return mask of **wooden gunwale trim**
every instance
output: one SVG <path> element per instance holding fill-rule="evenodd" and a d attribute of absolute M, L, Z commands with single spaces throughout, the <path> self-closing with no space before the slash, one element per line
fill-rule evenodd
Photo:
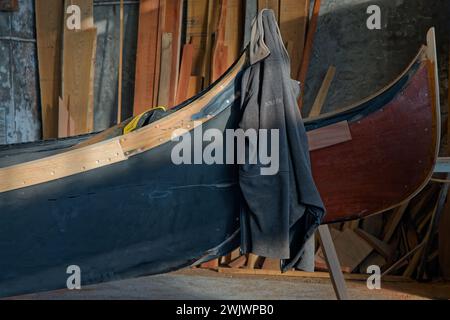
<path fill-rule="evenodd" d="M 47 182 L 110 165 L 127 159 L 117 138 L 109 140 L 107 140 L 88 147 L 72 150 L 52 156 L 0 169 L 0 193 L 14 190 Z"/>
<path fill-rule="evenodd" d="M 90 145 L 89 140 L 84 142 L 81 147 L 75 147 L 65 152 L 52 156 L 3 168 L 0 168 L 0 193 L 28 187 L 96 169 L 128 159 L 128 157 L 141 153 L 170 141 L 172 137 L 173 130 L 180 129 L 191 130 L 210 119 L 206 117 L 195 121 L 195 125 L 191 118 L 192 114 L 200 112 L 220 91 L 232 82 L 246 61 L 246 55 L 244 54 L 226 76 L 209 90 L 182 109 L 145 127 L 130 133 L 102 141 L 97 141 L 96 136 L 92 138 L 96 142 Z M 118 126 L 108 129 L 109 132 Z"/>
<path fill-rule="evenodd" d="M 438 157 L 440 144 L 441 119 L 440 110 L 439 82 L 437 64 L 436 41 L 434 28 L 431 28 L 427 34 L 427 46 L 423 46 L 414 60 L 402 74 L 391 85 L 395 84 L 412 66 L 417 60 L 421 59 L 425 62 L 429 72 L 431 105 L 433 110 L 433 127 L 434 145 L 430 146 L 430 148 L 433 152 L 434 156 L 433 164 L 424 176 L 425 177 L 422 183 L 409 196 L 390 206 L 386 206 L 379 210 L 370 214 L 363 216 L 366 217 L 382 213 L 396 208 L 408 202 L 418 195 L 420 191 L 426 187 L 433 175 Z M 362 216 L 356 216 L 348 216 L 344 218 L 326 220 L 324 224 L 349 221 L 362 218 Z M 381 93 L 385 91 L 386 90 L 382 90 Z M 389 88 L 390 86 L 385 87 Z"/>

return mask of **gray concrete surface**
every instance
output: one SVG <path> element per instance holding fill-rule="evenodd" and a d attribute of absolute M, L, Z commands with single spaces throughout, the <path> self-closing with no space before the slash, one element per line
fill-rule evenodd
<path fill-rule="evenodd" d="M 79 291 L 62 290 L 44 293 L 33 294 L 14 298 L 15 299 L 46 300 L 59 300 L 63 299 L 74 300 L 97 300 L 102 299 L 127 300 L 131 299 L 148 300 L 160 300 L 169 299 L 180 300 L 227 299 L 250 300 L 324 300 L 335 299 L 335 295 L 329 279 L 307 278 L 300 278 L 273 276 L 231 275 L 208 270 L 192 269 L 169 274 L 108 283 L 83 288 Z M 407 300 L 418 299 L 450 299 L 450 285 L 443 283 L 420 284 L 415 282 L 390 282 L 382 283 L 382 290 L 369 290 L 364 281 L 347 281 L 350 299 L 382 300 L 387 299 Z"/>

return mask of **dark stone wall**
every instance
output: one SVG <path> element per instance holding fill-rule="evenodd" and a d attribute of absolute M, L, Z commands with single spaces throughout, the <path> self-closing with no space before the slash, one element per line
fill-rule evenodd
<path fill-rule="evenodd" d="M 450 19 L 450 0 L 377 0 L 373 1 L 361 0 L 322 0 L 321 11 L 313 48 L 312 58 L 305 86 L 304 114 L 308 114 L 329 66 L 333 64 L 336 68 L 336 75 L 329 92 L 323 111 L 328 112 L 343 108 L 372 94 L 392 81 L 410 62 L 416 54 L 421 45 L 426 43 L 426 32 L 432 26 L 436 27 L 441 83 L 441 94 L 443 104 L 447 100 L 448 76 L 448 59 Z M 368 6 L 376 3 L 381 9 L 382 25 L 382 30 L 369 30 L 366 26 L 366 20 L 370 16 L 366 13 Z"/>

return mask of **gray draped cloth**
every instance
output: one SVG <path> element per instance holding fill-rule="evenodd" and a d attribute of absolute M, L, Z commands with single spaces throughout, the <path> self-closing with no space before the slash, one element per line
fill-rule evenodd
<path fill-rule="evenodd" d="M 274 175 L 261 175 L 261 167 L 266 167 L 259 161 L 255 164 L 240 165 L 239 180 L 243 196 L 245 200 L 241 210 L 241 227 L 242 237 L 241 250 L 245 253 L 252 253 L 262 256 L 282 260 L 281 269 L 285 271 L 297 266 L 303 254 L 304 245 L 320 224 L 325 214 L 325 209 L 312 177 L 307 137 L 297 102 L 300 91 L 300 83 L 290 78 L 290 61 L 272 10 L 262 10 L 253 24 L 249 49 L 250 65 L 242 77 L 242 95 L 241 99 L 242 115 L 240 126 L 243 130 L 252 129 L 279 129 L 279 172 Z"/>

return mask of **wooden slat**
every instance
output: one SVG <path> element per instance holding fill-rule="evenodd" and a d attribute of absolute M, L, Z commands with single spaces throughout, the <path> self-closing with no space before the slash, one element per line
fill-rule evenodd
<path fill-rule="evenodd" d="M 120 124 L 122 121 L 122 92 L 123 88 L 122 84 L 123 80 L 123 59 L 124 37 L 124 0 L 120 0 L 120 25 L 119 48 L 119 56 L 118 79 L 118 99 L 117 120 L 117 124 Z"/>
<path fill-rule="evenodd" d="M 241 275 L 269 276 L 292 277 L 315 279 L 330 279 L 330 273 L 326 272 L 315 272 L 293 271 L 288 271 L 283 273 L 279 270 L 259 269 L 233 268 L 218 267 L 218 273 Z M 367 274 L 344 274 L 343 276 L 345 280 L 361 281 L 366 282 L 368 277 Z M 381 281 L 390 282 L 412 282 L 411 279 L 400 276 L 383 276 Z"/>
<path fill-rule="evenodd" d="M 394 254 L 395 248 L 394 248 L 376 237 L 360 228 L 357 228 L 353 231 L 359 236 L 372 246 L 375 250 L 385 258 L 388 260 L 391 259 L 393 254 Z"/>
<path fill-rule="evenodd" d="M 206 56 L 207 37 L 208 17 L 208 0 L 191 0 L 187 2 L 187 16 L 186 35 L 186 39 L 189 39 L 194 47 L 193 54 L 193 65 L 191 75 L 196 76 L 203 76 L 203 73 Z"/>
<path fill-rule="evenodd" d="M 60 0 L 50 0 L 46 1 L 36 0 L 35 3 L 36 23 L 37 45 L 38 52 L 39 74 L 41 105 L 43 139 L 58 138 L 58 113 L 59 97 L 61 90 L 61 51 L 63 12 L 63 2 Z"/>
<path fill-rule="evenodd" d="M 139 10 L 139 25 L 136 62 L 135 85 L 134 107 L 133 114 L 138 115 L 153 107 L 155 74 L 156 70 L 157 41 L 159 20 L 159 0 L 141 0 Z"/>
<path fill-rule="evenodd" d="M 300 81 L 304 88 L 311 56 L 313 48 L 314 38 L 315 33 L 317 28 L 321 4 L 321 0 L 314 0 L 314 6 L 311 19 L 308 25 L 308 29 L 304 51 L 301 65 L 299 75 L 297 78 Z M 303 93 L 299 99 L 299 108 L 301 109 L 303 105 Z"/>
<path fill-rule="evenodd" d="M 216 33 L 216 40 L 212 54 L 211 77 L 211 82 L 215 81 L 227 70 L 228 62 L 228 47 L 224 44 L 225 40 L 226 23 L 227 15 L 227 0 L 221 0 L 220 5 L 220 11 L 218 25 Z"/>
<path fill-rule="evenodd" d="M 309 117 L 315 117 L 320 115 L 327 97 L 329 90 L 330 87 L 335 75 L 336 70 L 334 66 L 330 66 L 327 72 L 320 89 L 317 95 L 314 103 L 309 114 Z"/>
<path fill-rule="evenodd" d="M 334 243 L 340 262 L 340 264 L 344 271 L 351 272 L 371 253 L 373 248 L 366 241 L 356 234 L 352 229 L 346 229 L 341 232 L 337 232 L 333 237 Z M 320 258 L 320 249 L 317 254 Z M 326 253 L 322 251 L 322 255 Z M 322 248 L 323 251 L 323 245 Z"/>
<path fill-rule="evenodd" d="M 161 71 L 162 47 L 162 41 L 164 30 L 164 24 L 166 13 L 166 0 L 159 0 L 159 7 L 158 28 L 156 46 L 156 54 L 155 71 L 154 75 L 153 94 L 153 99 L 152 106 L 154 107 L 159 106 L 158 103 L 159 90 Z"/>
<path fill-rule="evenodd" d="M 188 92 L 191 75 L 192 68 L 193 64 L 193 60 L 194 48 L 192 44 L 184 44 L 180 70 L 179 81 L 177 89 L 176 104 L 180 104 L 188 98 Z"/>
<path fill-rule="evenodd" d="M 402 218 L 410 202 L 406 202 L 394 210 L 394 211 L 391 216 L 391 220 L 385 228 L 385 234 L 383 238 L 384 242 L 389 242 L 394 234 L 394 233 Z"/>
<path fill-rule="evenodd" d="M 274 11 L 275 16 L 277 20 L 278 23 L 279 19 L 279 15 L 280 1 L 282 0 L 258 0 L 258 11 L 260 11 L 263 9 L 270 9 Z"/>
<path fill-rule="evenodd" d="M 222 5 L 223 0 L 208 0 L 207 24 L 206 31 L 206 40 L 204 52 L 204 58 L 202 64 L 202 71 L 201 76 L 203 77 L 203 81 L 204 87 L 208 86 L 211 82 L 211 68 L 213 65 L 213 48 L 215 44 L 214 40 L 217 36 L 217 30 L 219 22 L 220 11 L 223 6 Z"/>
<path fill-rule="evenodd" d="M 168 93 L 168 101 L 167 106 L 170 108 L 175 105 L 180 68 L 181 40 L 181 34 L 183 18 L 183 0 L 172 0 L 166 2 L 165 12 L 164 33 L 172 33 L 171 52 L 171 64 L 170 81 L 170 85 Z"/>
<path fill-rule="evenodd" d="M 289 52 L 291 63 L 291 75 L 295 80 L 299 74 L 304 49 L 309 7 L 310 0 L 281 0 L 280 5 L 280 29 L 284 43 L 290 43 L 290 48 Z"/>
<path fill-rule="evenodd" d="M 241 52 L 243 40 L 244 32 L 244 18 L 243 1 L 239 0 L 227 0 L 227 4 L 226 27 L 225 31 L 224 44 L 228 50 L 227 55 L 227 59 L 226 70 L 239 58 Z"/>
<path fill-rule="evenodd" d="M 172 39 L 172 33 L 163 33 L 162 37 L 161 52 L 161 63 L 160 72 L 161 72 L 159 80 L 160 81 L 158 95 L 158 106 L 169 107 L 170 92 L 172 69 Z"/>
<path fill-rule="evenodd" d="M 189 99 L 193 97 L 202 90 L 202 82 L 203 78 L 200 76 L 191 76 L 189 80 L 188 88 L 187 93 L 187 98 Z"/>
<path fill-rule="evenodd" d="M 82 172 L 98 168 L 122 161 L 126 159 L 118 139 L 113 139 L 91 146 L 66 152 L 59 155 L 48 157 L 43 160 L 38 160 L 1 169 L 0 170 L 0 192 L 5 192 L 26 186 L 30 186 L 54 180 L 76 174 Z"/>
<path fill-rule="evenodd" d="M 318 229 L 320 241 L 330 274 L 333 286 L 338 299 L 341 300 L 348 300 L 349 298 L 344 278 L 339 264 L 340 262 L 336 253 L 336 249 L 331 236 L 328 225 L 321 225 Z"/>
<path fill-rule="evenodd" d="M 308 141 L 309 143 L 309 150 L 312 151 L 321 149 L 352 140 L 350 129 L 347 121 L 344 121 L 334 124 L 321 128 L 307 132 Z"/>
<path fill-rule="evenodd" d="M 96 47 L 97 32 L 96 28 L 84 29 L 80 31 L 65 30 L 64 34 L 63 75 L 63 82 L 62 86 L 64 103 L 67 107 L 70 116 L 73 120 L 75 125 L 71 134 L 78 135 L 93 132 L 93 104 L 94 66 Z"/>

